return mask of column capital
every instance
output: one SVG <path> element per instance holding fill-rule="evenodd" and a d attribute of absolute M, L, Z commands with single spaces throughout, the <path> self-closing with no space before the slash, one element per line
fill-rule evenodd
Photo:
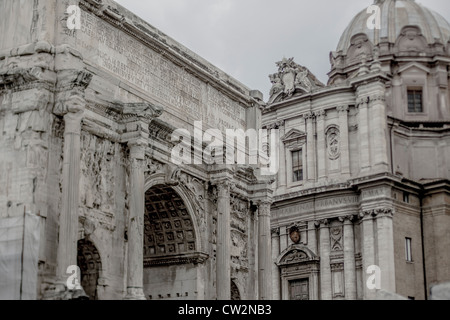
<path fill-rule="evenodd" d="M 310 111 L 310 112 L 305 113 L 302 115 L 304 119 L 308 121 L 309 119 L 310 121 L 314 120 L 315 116 L 313 112 Z"/>
<path fill-rule="evenodd" d="M 258 211 L 258 216 L 268 216 L 270 217 L 271 206 L 273 203 L 273 201 L 268 199 L 265 199 L 257 201 Z"/>
<path fill-rule="evenodd" d="M 369 104 L 372 105 L 380 102 L 382 103 L 386 101 L 386 99 L 385 94 L 381 93 L 377 93 L 379 94 L 374 94 L 369 97 Z"/>
<path fill-rule="evenodd" d="M 324 120 L 324 117 L 325 119 L 327 113 L 326 112 L 325 110 L 322 110 L 314 112 L 314 116 L 316 117 L 318 121 Z"/>
<path fill-rule="evenodd" d="M 377 216 L 378 213 L 373 209 L 369 209 L 371 210 L 361 210 L 359 213 L 359 218 L 362 220 L 372 219 L 373 217 Z"/>
<path fill-rule="evenodd" d="M 387 208 L 382 208 L 376 209 L 374 210 L 377 217 L 388 217 L 392 218 L 394 216 L 395 212 L 396 211 L 392 208 L 389 208 L 385 207 Z"/>
<path fill-rule="evenodd" d="M 344 223 L 342 224 L 352 224 L 355 219 L 355 216 L 353 215 L 349 215 L 345 216 L 339 217 L 339 221 L 342 222 Z"/>
<path fill-rule="evenodd" d="M 276 227 L 278 228 L 273 228 L 271 229 L 271 233 L 272 237 L 275 237 L 280 236 L 280 228 Z"/>
<path fill-rule="evenodd" d="M 368 104 L 370 100 L 369 96 L 363 96 L 365 97 L 361 97 L 357 98 L 356 105 L 358 108 L 363 105 L 367 105 Z"/>
<path fill-rule="evenodd" d="M 55 106 L 53 110 L 53 113 L 58 116 L 63 116 L 69 113 L 77 113 L 84 112 L 86 104 L 85 97 L 85 90 L 88 86 L 93 78 L 93 74 L 85 70 L 64 70 L 58 72 L 55 99 Z"/>
<path fill-rule="evenodd" d="M 145 152 L 147 145 L 148 147 L 148 141 L 147 143 L 146 139 L 141 138 L 139 139 L 134 139 L 130 140 L 127 144 L 129 148 L 130 153 L 129 156 L 130 161 L 135 160 L 141 160 L 139 161 L 145 160 Z"/>
<path fill-rule="evenodd" d="M 323 219 L 315 221 L 315 224 L 316 228 L 328 228 L 329 226 L 329 220 L 327 219 Z"/>
<path fill-rule="evenodd" d="M 339 106 L 336 108 L 339 114 L 344 113 L 344 114 L 348 113 L 349 109 L 349 106 L 347 105 L 343 105 L 345 106 Z"/>
<path fill-rule="evenodd" d="M 230 197 L 230 195 L 231 191 L 235 188 L 235 184 L 232 179 L 231 177 L 223 177 L 221 178 L 217 178 L 211 179 L 210 183 L 217 188 L 218 196 L 220 198 L 226 197 Z"/>

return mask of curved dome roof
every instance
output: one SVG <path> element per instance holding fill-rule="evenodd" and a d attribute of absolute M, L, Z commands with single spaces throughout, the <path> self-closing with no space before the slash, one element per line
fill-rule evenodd
<path fill-rule="evenodd" d="M 350 46 L 352 37 L 358 34 L 363 33 L 367 35 L 369 40 L 375 45 L 379 44 L 381 38 L 387 38 L 389 43 L 395 43 L 404 26 L 418 26 L 429 44 L 435 43 L 436 39 L 445 46 L 450 39 L 450 24 L 439 14 L 419 4 L 413 0 L 377 0 L 373 2 L 381 8 L 381 30 L 372 29 L 367 28 L 367 23 L 372 14 L 367 12 L 367 8 L 359 13 L 351 22 L 342 35 L 336 51 L 345 53 Z"/>

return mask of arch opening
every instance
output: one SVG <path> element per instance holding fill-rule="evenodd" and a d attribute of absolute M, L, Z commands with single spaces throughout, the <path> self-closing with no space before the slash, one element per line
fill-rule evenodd
<path fill-rule="evenodd" d="M 101 257 L 95 245 L 90 241 L 86 239 L 83 239 L 78 241 L 77 245 L 78 249 L 77 258 L 77 263 L 80 269 L 81 273 L 81 285 L 88 296 L 90 300 L 98 300 L 98 291 L 97 289 L 100 276 L 100 272 L 102 269 Z"/>
<path fill-rule="evenodd" d="M 144 291 L 147 297 L 152 300 L 163 299 L 169 300 L 192 299 L 198 299 L 197 285 L 199 274 L 199 265 L 207 259 L 207 255 L 199 252 L 195 223 L 186 204 L 180 195 L 172 186 L 164 185 L 157 185 L 152 187 L 146 192 L 145 199 L 144 240 Z"/>

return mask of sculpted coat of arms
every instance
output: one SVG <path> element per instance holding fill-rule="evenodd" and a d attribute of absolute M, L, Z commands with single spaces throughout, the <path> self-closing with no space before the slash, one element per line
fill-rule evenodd
<path fill-rule="evenodd" d="M 281 61 L 276 63 L 278 68 L 278 72 L 269 76 L 272 86 L 270 93 L 270 98 L 269 103 L 280 101 L 290 98 L 295 94 L 304 94 L 310 92 L 317 87 L 325 87 L 308 69 L 299 65 L 294 62 L 293 58 L 287 59 L 285 58 Z"/>

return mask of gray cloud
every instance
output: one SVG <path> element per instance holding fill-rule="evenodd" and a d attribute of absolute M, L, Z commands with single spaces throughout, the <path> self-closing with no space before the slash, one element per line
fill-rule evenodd
<path fill-rule="evenodd" d="M 153 0 L 149 1 L 135 0 L 115 0 L 119 3 L 165 33 L 251 88 L 263 91 L 266 100 L 270 89 L 268 74 L 276 72 L 275 62 L 284 57 L 294 57 L 296 62 L 309 68 L 321 81 L 326 83 L 329 70 L 329 52 L 335 49 L 342 33 L 353 17 L 374 2 L 370 0 L 343 0 L 339 1 L 325 0 L 278 0 Z M 450 1 L 442 0 L 424 0 L 419 2 L 442 15 L 450 22 Z"/>

